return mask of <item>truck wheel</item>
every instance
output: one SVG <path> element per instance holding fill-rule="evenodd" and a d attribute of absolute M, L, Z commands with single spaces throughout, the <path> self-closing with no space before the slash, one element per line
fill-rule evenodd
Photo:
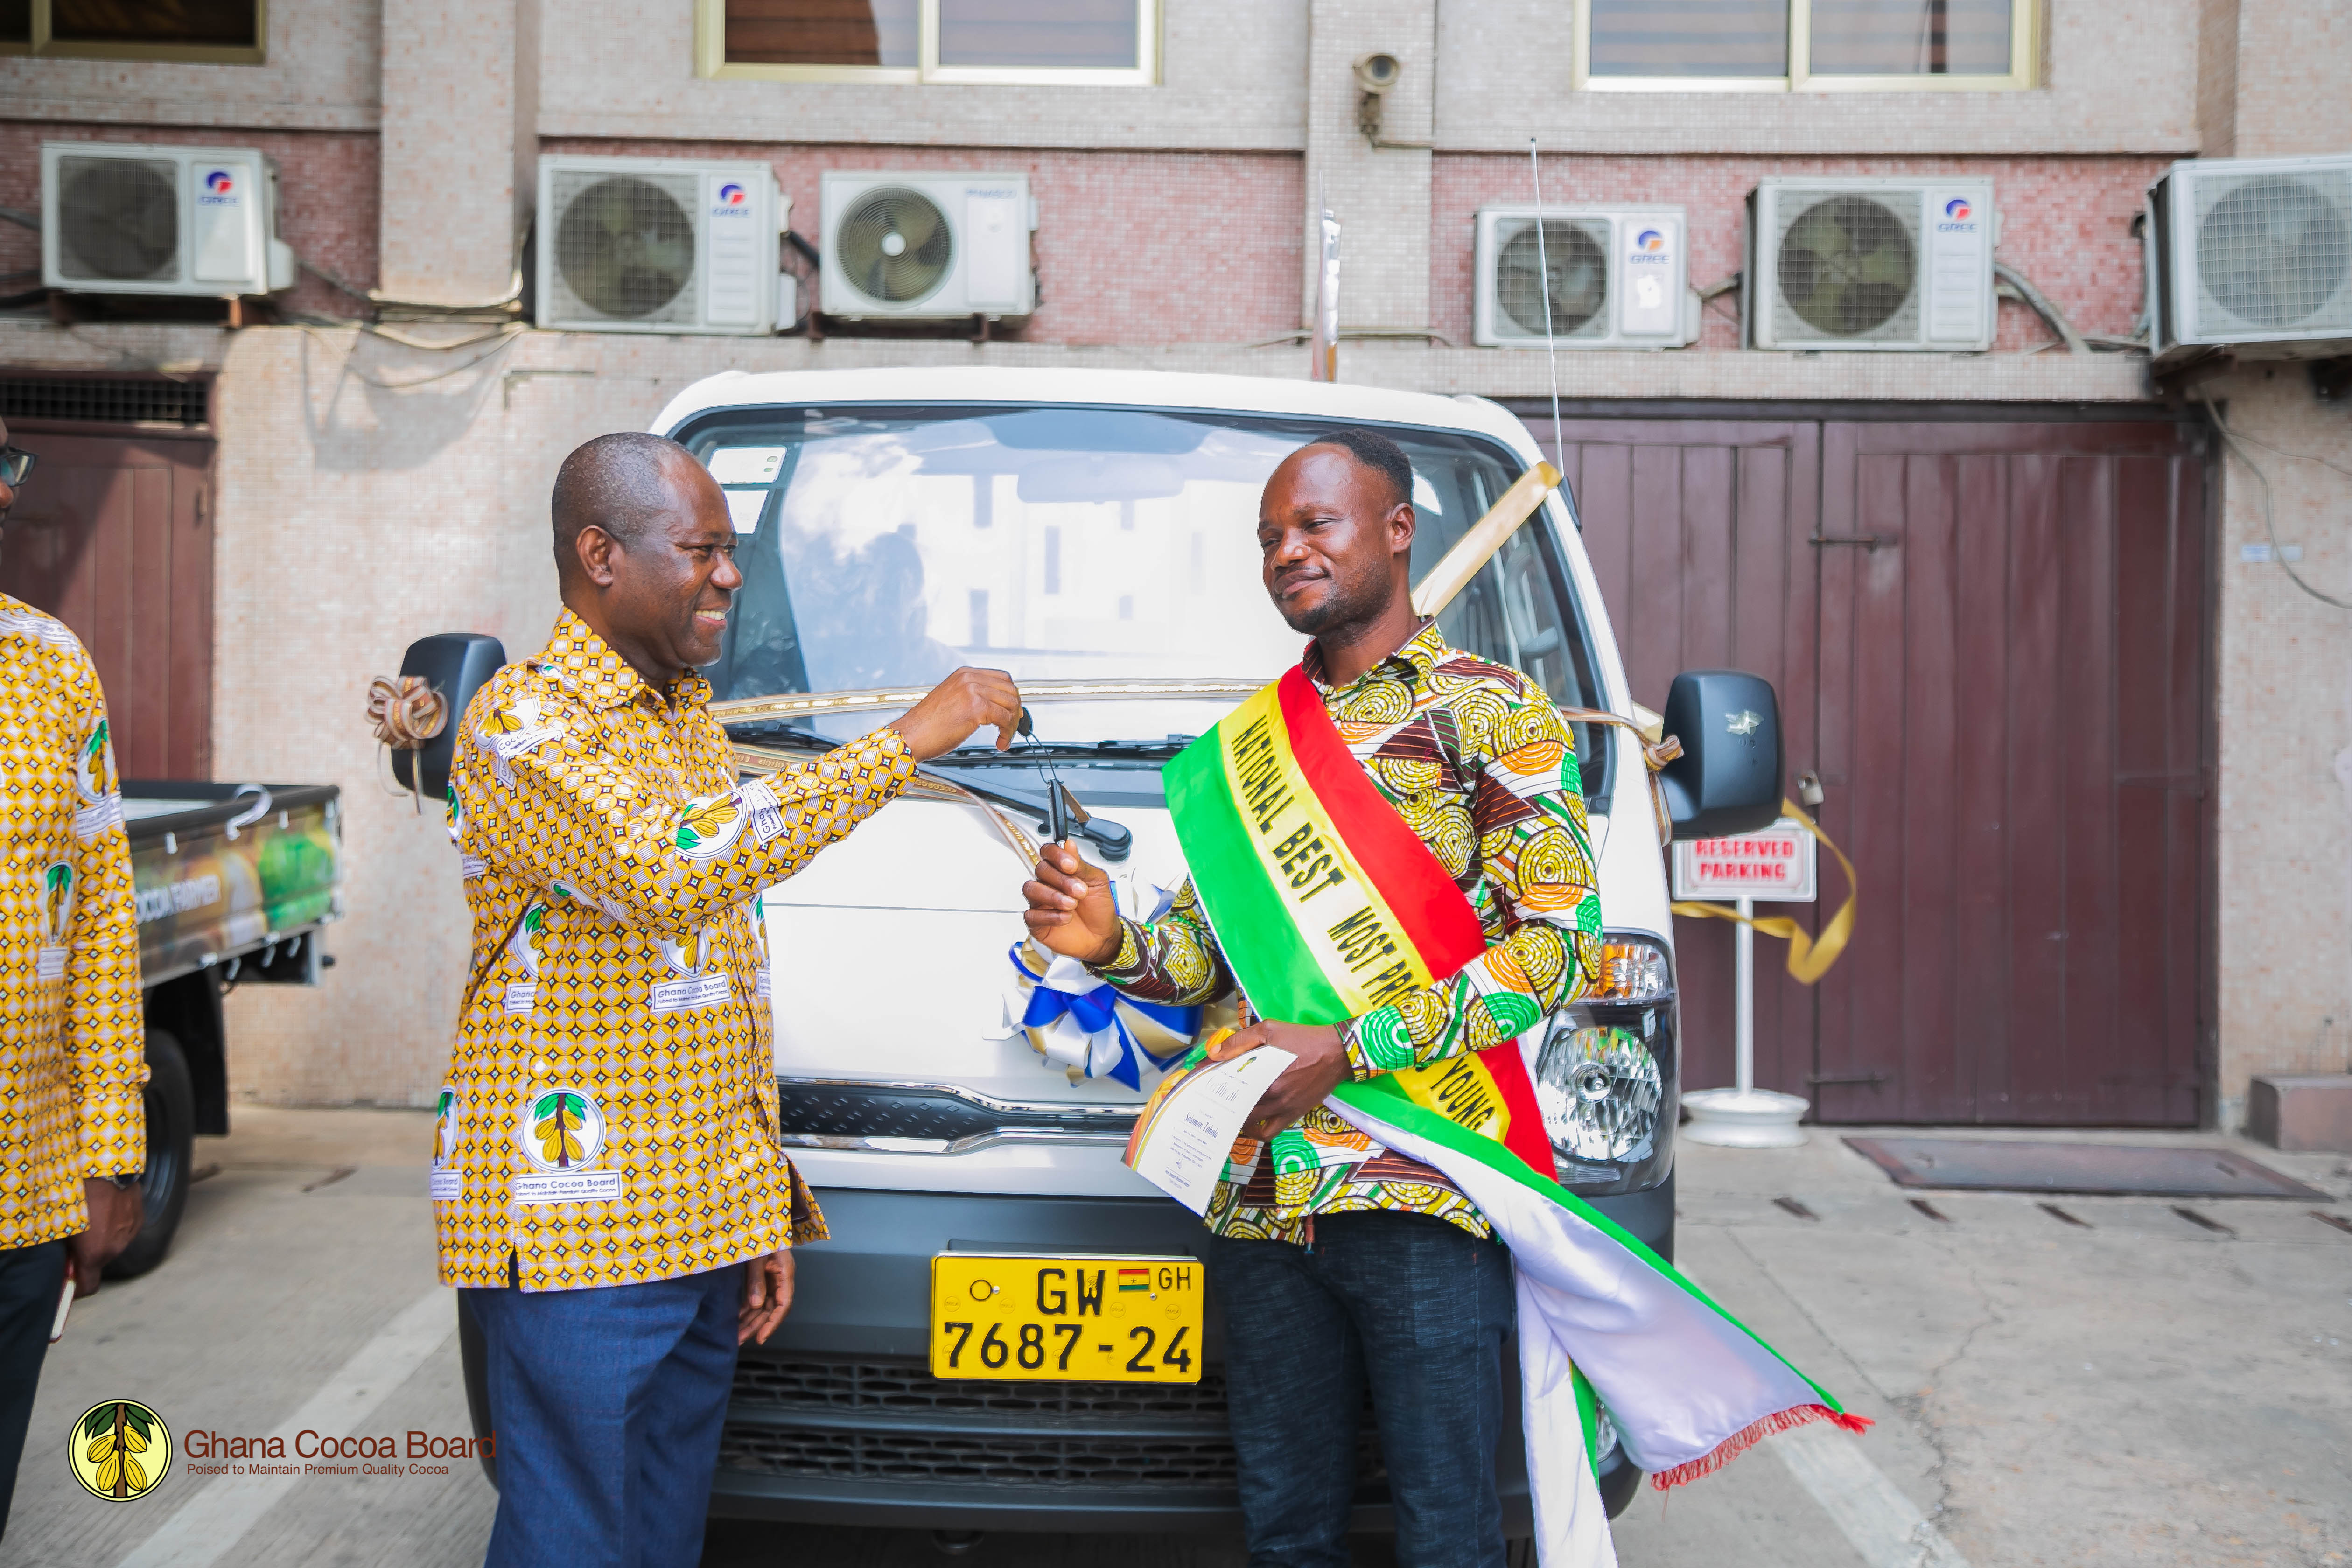
<path fill-rule="evenodd" d="M 1621 1464 L 1616 1469 L 1603 1473 L 1598 1479 L 1606 1517 L 1613 1521 L 1622 1513 L 1639 1490 L 1644 1472 L 1629 1461 Z"/>
<path fill-rule="evenodd" d="M 144 1090 L 147 1163 L 142 1176 L 142 1224 L 130 1246 L 104 1268 L 104 1278 L 116 1280 L 135 1278 L 155 1268 L 164 1258 L 182 1216 L 190 1183 L 194 1119 L 193 1084 L 181 1046 L 169 1032 L 150 1028 L 145 1035 L 145 1055 L 151 1076 Z"/>

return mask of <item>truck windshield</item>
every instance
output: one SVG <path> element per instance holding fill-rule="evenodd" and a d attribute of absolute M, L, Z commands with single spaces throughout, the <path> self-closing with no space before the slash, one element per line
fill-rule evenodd
<path fill-rule="evenodd" d="M 966 663 L 1002 668 L 1021 681 L 1275 677 L 1298 658 L 1304 641 L 1277 616 L 1261 586 L 1255 530 L 1259 494 L 1273 468 L 1328 422 L 1154 408 L 986 405 L 722 410 L 690 424 L 679 436 L 722 484 L 740 539 L 737 563 L 744 577 L 720 659 L 707 671 L 720 698 L 923 685 Z M 1440 620 L 1454 645 L 1528 672 L 1561 705 L 1601 707 L 1590 642 L 1548 528 L 1524 528 Z M 1520 460 L 1496 444 L 1456 431 L 1389 426 L 1413 464 L 1417 580 L 1518 475 Z M 1035 705 L 1038 736 L 1063 746 L 1181 741 L 1207 729 L 1230 703 L 1105 701 Z M 1587 795 L 1604 795 L 1608 742 L 1578 728 Z M 875 721 L 870 714 L 809 721 L 808 734 L 845 740 Z M 1156 773 L 1158 754 L 1103 759 Z"/>

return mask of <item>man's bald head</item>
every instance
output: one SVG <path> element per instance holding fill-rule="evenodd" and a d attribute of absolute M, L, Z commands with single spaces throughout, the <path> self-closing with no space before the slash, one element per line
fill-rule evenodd
<path fill-rule="evenodd" d="M 743 582 L 732 561 L 738 542 L 721 489 L 686 448 L 661 437 L 625 432 L 596 437 L 569 455 L 559 472 L 551 504 L 560 593 L 566 605 L 656 689 L 666 687 L 685 668 L 709 665 L 719 657 L 734 592 Z"/>
<path fill-rule="evenodd" d="M 567 579 L 579 569 L 578 535 L 584 527 L 596 526 L 610 535 L 625 550 L 641 546 L 649 525 L 678 504 L 677 477 L 700 468 L 687 448 L 670 439 L 643 432 L 623 431 L 594 437 L 570 453 L 559 470 L 551 498 L 554 552 L 560 576 Z"/>

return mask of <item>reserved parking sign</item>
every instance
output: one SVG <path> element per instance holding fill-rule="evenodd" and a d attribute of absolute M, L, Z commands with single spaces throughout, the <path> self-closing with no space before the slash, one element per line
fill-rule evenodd
<path fill-rule="evenodd" d="M 1743 899 L 1770 902 L 1811 902 L 1816 900 L 1816 845 L 1812 836 L 1792 818 L 1782 817 L 1767 828 L 1741 836 L 1680 841 L 1672 846 L 1674 897 L 1678 900 L 1725 901 Z"/>

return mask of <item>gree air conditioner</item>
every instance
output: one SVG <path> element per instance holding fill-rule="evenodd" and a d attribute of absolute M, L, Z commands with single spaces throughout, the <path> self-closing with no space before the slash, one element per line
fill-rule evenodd
<path fill-rule="evenodd" d="M 1742 310 L 1747 341 L 1758 349 L 1979 352 L 1991 348 L 1997 329 L 1992 263 L 1998 226 L 1990 181 L 1863 178 L 1767 178 L 1750 195 Z"/>
<path fill-rule="evenodd" d="M 780 269 L 780 240 L 791 207 L 768 164 L 545 154 L 539 161 L 534 320 L 542 328 L 580 331 L 763 335 L 790 325 L 795 314 L 790 276 Z"/>
<path fill-rule="evenodd" d="M 2195 358 L 2223 345 L 2238 359 L 2332 358 L 2352 353 L 2352 155 L 2284 159 L 2207 160 L 2177 162 L 2152 185 L 2144 236 L 2152 356 L 2158 366 Z"/>
<path fill-rule="evenodd" d="M 276 236 L 276 170 L 257 149 L 101 143 L 44 142 L 41 152 L 43 284 L 46 288 L 84 293 L 215 297 L 260 296 L 293 286 L 294 255 Z"/>
<path fill-rule="evenodd" d="M 847 319 L 960 319 L 1027 316 L 1035 309 L 1035 280 L 1030 247 L 1036 214 L 1026 175 L 990 174 L 827 173 L 821 176 L 822 223 L 821 308 L 828 315 Z"/>
<path fill-rule="evenodd" d="M 1561 348 L 1651 349 L 1685 346 L 1698 336 L 1698 302 L 1687 286 L 1685 209 L 1677 206 L 1628 207 L 1494 205 L 1480 209 L 1475 217 L 1474 342 L 1485 346 L 1543 348 L 1547 345 L 1546 301 L 1549 297 L 1550 342 Z"/>

